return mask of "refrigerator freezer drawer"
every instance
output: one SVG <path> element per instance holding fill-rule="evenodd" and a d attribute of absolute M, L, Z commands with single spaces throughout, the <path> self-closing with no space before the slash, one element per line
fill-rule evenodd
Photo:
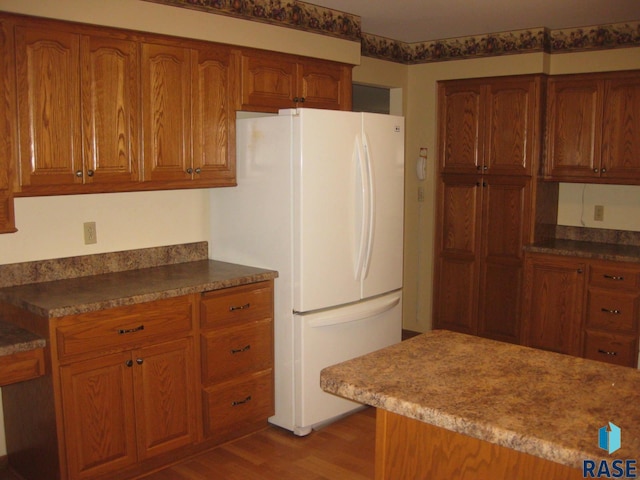
<path fill-rule="evenodd" d="M 402 292 L 399 290 L 379 297 L 343 307 L 314 313 L 294 315 L 295 349 L 295 433 L 301 436 L 309 433 L 313 427 L 361 407 L 360 404 L 323 392 L 320 387 L 320 371 L 324 368 L 399 342 L 401 338 L 401 306 Z"/>

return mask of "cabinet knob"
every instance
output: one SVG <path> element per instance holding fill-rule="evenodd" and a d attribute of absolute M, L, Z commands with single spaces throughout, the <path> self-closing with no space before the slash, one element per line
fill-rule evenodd
<path fill-rule="evenodd" d="M 578 270 L 577 268 L 577 273 L 580 274 L 582 274 L 583 273 L 583 269 L 579 268 Z"/>
<path fill-rule="evenodd" d="M 83 176 L 83 174 L 82 170 L 77 170 L 75 173 L 76 177 L 80 177 L 79 178 Z"/>
<path fill-rule="evenodd" d="M 90 177 L 93 177 L 94 175 L 94 171 L 90 169 L 87 171 L 87 175 Z"/>
<path fill-rule="evenodd" d="M 136 362 L 138 365 L 142 365 L 144 361 L 142 358 L 138 358 L 137 357 Z"/>
<path fill-rule="evenodd" d="M 479 165 L 476 167 L 477 171 L 481 171 L 482 170 L 482 166 L 480 165 Z"/>
<path fill-rule="evenodd" d="M 601 173 L 606 173 L 607 171 L 607 170 L 604 166 L 601 170 Z"/>
<path fill-rule="evenodd" d="M 201 172 L 201 168 L 196 168 L 195 171 L 196 174 L 200 174 Z"/>
<path fill-rule="evenodd" d="M 128 367 L 132 367 L 133 365 L 133 361 L 130 359 L 126 361 L 125 364 Z"/>
<path fill-rule="evenodd" d="M 484 171 L 488 170 L 488 166 L 484 165 L 483 168 Z"/>
<path fill-rule="evenodd" d="M 598 168 L 594 168 L 593 171 L 593 172 L 597 174 L 598 172 L 599 174 L 599 170 Z"/>
<path fill-rule="evenodd" d="M 186 174 L 187 172 L 190 176 L 193 172 L 193 170 L 190 166 L 188 169 L 187 167 Z"/>

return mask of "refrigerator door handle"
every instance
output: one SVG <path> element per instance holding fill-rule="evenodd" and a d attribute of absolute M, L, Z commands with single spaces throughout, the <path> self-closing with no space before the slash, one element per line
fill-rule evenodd
<path fill-rule="evenodd" d="M 360 140 L 357 136 L 354 143 L 354 151 L 356 174 L 356 183 L 355 187 L 356 195 L 356 210 L 360 216 L 359 221 L 356 219 L 356 230 L 359 226 L 359 231 L 356 231 L 357 244 L 357 255 L 354 274 L 356 280 L 361 280 L 363 273 L 366 259 L 370 213 L 369 208 L 367 181 L 368 176 L 366 160 Z"/>
<path fill-rule="evenodd" d="M 366 202 L 368 205 L 367 237 L 366 252 L 362 269 L 362 279 L 366 278 L 368 274 L 371 258 L 374 240 L 374 234 L 376 210 L 374 173 L 371 152 L 370 143 L 366 134 L 363 134 L 363 148 L 367 175 L 365 184 L 366 196 Z"/>
<path fill-rule="evenodd" d="M 395 294 L 372 300 L 365 303 L 339 308 L 340 312 L 335 309 L 328 310 L 302 315 L 307 322 L 308 326 L 314 328 L 343 324 L 352 322 L 371 317 L 381 314 L 397 306 L 400 301 L 401 295 L 400 291 Z"/>

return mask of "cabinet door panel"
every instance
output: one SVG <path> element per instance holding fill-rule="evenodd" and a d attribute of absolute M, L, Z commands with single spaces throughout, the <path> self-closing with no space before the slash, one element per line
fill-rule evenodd
<path fill-rule="evenodd" d="M 531 175 L 534 162 L 534 157 L 538 152 L 534 140 L 539 129 L 538 120 L 538 111 L 539 79 L 529 79 L 495 81 L 488 83 L 486 106 L 487 110 L 486 119 L 485 163 L 488 173 L 498 174 Z"/>
<path fill-rule="evenodd" d="M 547 130 L 546 135 L 547 151 L 546 176 L 562 176 L 591 178 L 598 177 L 598 173 L 594 171 L 600 164 L 600 153 L 597 148 L 600 141 L 599 135 L 601 107 L 597 99 L 602 97 L 602 83 L 592 80 L 564 79 L 550 79 L 547 100 Z"/>
<path fill-rule="evenodd" d="M 195 442 L 196 428 L 194 358 L 193 342 L 190 337 L 172 342 L 144 348 L 134 352 L 134 376 L 136 387 L 136 404 L 138 447 L 140 460 L 165 453 L 176 448 Z"/>
<path fill-rule="evenodd" d="M 532 347 L 578 356 L 580 355 L 580 331 L 582 324 L 583 301 L 585 277 L 585 265 L 573 259 L 554 259 L 547 258 L 527 262 L 527 295 L 526 310 L 525 344 Z"/>
<path fill-rule="evenodd" d="M 142 93 L 144 160 L 144 181 L 190 180 L 191 176 L 187 171 L 191 164 L 190 106 L 191 68 L 191 58 L 189 49 L 165 45 L 147 43 L 142 45 Z"/>
<path fill-rule="evenodd" d="M 121 354 L 111 355 L 88 361 L 60 367 L 65 436 L 66 442 L 65 447 L 70 480 L 83 479 L 117 470 L 133 464 L 136 460 L 135 423 L 132 384 L 132 371 L 126 362 L 131 358 L 130 353 L 126 352 Z"/>
<path fill-rule="evenodd" d="M 21 183 L 23 187 L 43 185 L 67 185 L 82 182 L 82 176 L 76 176 L 76 172 L 82 171 L 79 92 L 79 36 L 75 34 L 41 27 L 16 26 L 16 46 L 17 90 L 18 103 L 19 149 L 21 168 Z"/>
<path fill-rule="evenodd" d="M 481 122 L 483 122 L 482 85 L 478 83 L 464 83 L 458 84 L 441 84 L 439 94 L 439 121 L 440 159 L 441 167 L 445 173 L 478 173 L 478 169 L 482 169 L 482 162 L 483 148 L 481 134 Z"/>
<path fill-rule="evenodd" d="M 15 224 L 13 194 L 14 164 L 16 156 L 15 151 L 16 134 L 15 125 L 15 73 L 13 36 L 10 27 L 0 20 L 0 71 L 4 72 L 0 79 L 0 233 L 8 233 L 15 232 Z"/>
<path fill-rule="evenodd" d="M 303 106 L 316 108 L 351 110 L 351 79 L 350 70 L 343 66 L 322 62 L 305 61 L 299 65 L 299 73 L 301 85 L 299 94 L 304 98 Z"/>
<path fill-rule="evenodd" d="M 82 36 L 81 43 L 82 86 L 83 145 L 85 164 L 85 182 L 89 183 L 137 181 L 139 154 L 138 121 L 139 103 L 139 57 L 136 43 L 132 41 L 88 36 Z"/>
<path fill-rule="evenodd" d="M 295 60 L 280 56 L 252 54 L 242 58 L 242 109 L 249 109 L 255 108 L 267 111 L 276 111 L 280 108 L 293 108 L 297 89 L 297 66 Z"/>
<path fill-rule="evenodd" d="M 231 52 L 227 49 L 212 48 L 203 48 L 194 52 L 192 95 L 193 108 L 193 147 L 194 151 L 193 166 L 195 172 L 194 179 L 199 180 L 215 181 L 220 184 L 235 184 L 235 112 L 232 105 L 235 87 L 235 66 Z"/>
<path fill-rule="evenodd" d="M 634 179 L 640 179 L 640 129 L 640 78 L 630 78 L 607 81 L 605 93 L 603 131 L 602 142 L 602 177 L 625 180 Z"/>

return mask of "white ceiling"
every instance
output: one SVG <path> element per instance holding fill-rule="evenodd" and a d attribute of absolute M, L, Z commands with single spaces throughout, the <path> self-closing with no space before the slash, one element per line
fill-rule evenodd
<path fill-rule="evenodd" d="M 361 16 L 362 32 L 410 43 L 541 27 L 559 29 L 599 25 L 629 21 L 640 21 L 640 0 L 436 0 L 309 0 L 310 3 Z"/>

